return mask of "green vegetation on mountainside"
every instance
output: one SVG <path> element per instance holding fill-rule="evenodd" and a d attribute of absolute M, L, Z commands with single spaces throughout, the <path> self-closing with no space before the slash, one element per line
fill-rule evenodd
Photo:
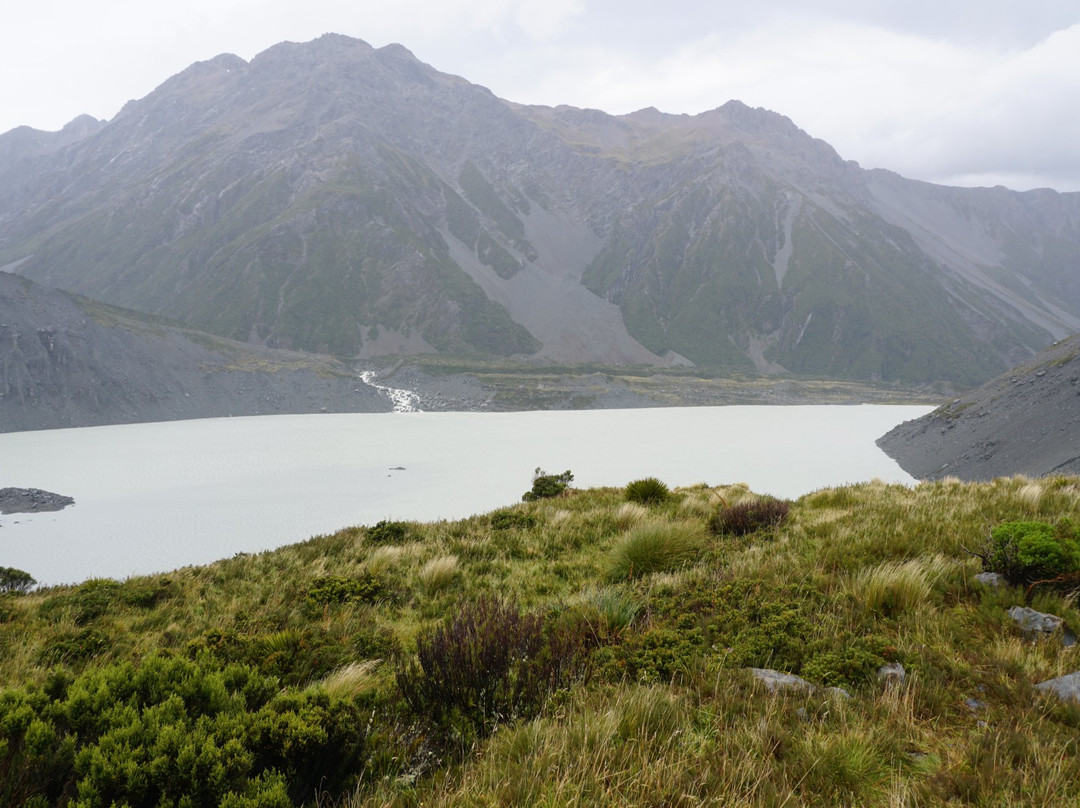
<path fill-rule="evenodd" d="M 359 526 L 281 549 L 157 575 L 0 596 L 0 802 L 12 806 L 175 806 L 778 805 L 1065 805 L 1080 796 L 1080 706 L 1035 692 L 1034 683 L 1080 669 L 1080 647 L 1065 647 L 1060 634 L 1038 642 L 1025 639 L 1006 611 L 1026 602 L 1080 632 L 1080 614 L 1068 589 L 1080 564 L 1080 478 L 1016 478 L 976 485 L 949 480 L 909 488 L 876 482 L 816 491 L 790 503 L 756 495 L 740 485 L 675 489 L 651 478 L 622 489 L 568 490 L 460 521 Z M 770 694 L 746 669 L 772 668 L 850 692 L 851 699 L 824 690 Z M 976 552 L 1013 575 L 1017 586 L 986 587 L 973 579 L 983 569 Z M 877 680 L 880 665 L 902 663 L 907 679 L 890 687 Z M 1067 580 L 1042 585 L 1032 579 L 1057 571 Z"/>

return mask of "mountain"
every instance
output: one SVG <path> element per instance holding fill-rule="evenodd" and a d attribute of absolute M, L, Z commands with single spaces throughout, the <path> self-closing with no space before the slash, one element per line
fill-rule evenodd
<path fill-rule="evenodd" d="M 332 358 L 298 354 L 243 344 L 41 286 L 11 273 L 0 272 L 0 432 L 218 416 L 329 411 L 389 411 L 391 403 L 373 388 L 362 383 L 351 370 Z"/>
<path fill-rule="evenodd" d="M 306 44 L 278 44 L 248 62 L 227 54 L 193 65 L 100 126 L 58 149 L 0 150 L 0 267 L 57 287 L 185 322 L 235 340 L 350 357 L 426 352 L 533 357 L 544 361 L 691 364 L 723 370 L 971 387 L 1080 327 L 1080 194 L 943 188 L 857 167 L 780 115 L 734 102 L 697 116 L 668 115 L 649 108 L 623 117 L 574 108 L 522 106 L 422 63 L 399 44 L 376 49 L 359 40 L 329 34 Z"/>
<path fill-rule="evenodd" d="M 924 479 L 940 479 L 947 476 L 968 480 L 988 480 L 1001 476 L 1022 475 L 1080 474 L 1080 334 L 1061 341 L 1031 359 L 919 419 L 903 423 L 878 440 L 878 445 L 912 475 Z"/>

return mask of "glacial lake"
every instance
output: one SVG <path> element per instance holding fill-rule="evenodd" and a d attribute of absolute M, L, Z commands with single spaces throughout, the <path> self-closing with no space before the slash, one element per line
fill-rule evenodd
<path fill-rule="evenodd" d="M 0 434 L 0 487 L 39 488 L 74 497 L 77 504 L 57 513 L 0 515 L 0 565 L 26 570 L 42 584 L 74 583 L 92 577 L 125 578 L 282 546 L 352 525 L 371 525 L 382 519 L 421 520 L 457 519 L 515 504 L 530 487 L 534 467 L 553 473 L 573 470 L 575 487 L 620 486 L 651 475 L 673 486 L 746 482 L 755 492 L 793 499 L 819 488 L 874 479 L 911 484 L 915 481 L 873 443 L 894 425 L 929 412 L 927 406 L 745 406 L 505 413 L 397 413 L 258 416 Z"/>

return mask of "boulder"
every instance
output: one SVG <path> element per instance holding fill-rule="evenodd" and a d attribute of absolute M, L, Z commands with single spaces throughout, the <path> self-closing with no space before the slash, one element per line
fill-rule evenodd
<path fill-rule="evenodd" d="M 1007 581 L 1001 574 L 994 572 L 982 572 L 974 576 L 975 580 L 981 584 L 988 587 L 995 588 L 1002 587 L 1007 585 Z"/>
<path fill-rule="evenodd" d="M 1080 701 L 1080 671 L 1035 684 L 1035 688 L 1040 691 L 1053 693 L 1063 700 Z"/>
<path fill-rule="evenodd" d="M 1027 607 L 1015 606 L 1010 608 L 1008 614 L 1018 625 L 1026 638 L 1035 640 L 1047 637 L 1062 629 L 1062 643 L 1067 647 L 1076 644 L 1076 637 L 1068 628 L 1061 617 L 1037 611 Z"/>

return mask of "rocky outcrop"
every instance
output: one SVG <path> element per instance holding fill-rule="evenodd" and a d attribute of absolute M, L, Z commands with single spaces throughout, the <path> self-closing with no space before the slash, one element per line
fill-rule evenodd
<path fill-rule="evenodd" d="M 74 499 L 69 496 L 62 495 L 38 489 L 29 489 L 9 487 L 0 489 L 0 514 L 31 513 L 58 511 L 74 504 Z"/>
<path fill-rule="evenodd" d="M 878 445 L 909 473 L 920 479 L 939 479 L 950 475 L 964 480 L 985 480 L 1018 474 L 1033 476 L 1080 473 L 1080 334 L 1061 341 L 1027 361 L 923 417 L 899 425 L 878 440 Z"/>

